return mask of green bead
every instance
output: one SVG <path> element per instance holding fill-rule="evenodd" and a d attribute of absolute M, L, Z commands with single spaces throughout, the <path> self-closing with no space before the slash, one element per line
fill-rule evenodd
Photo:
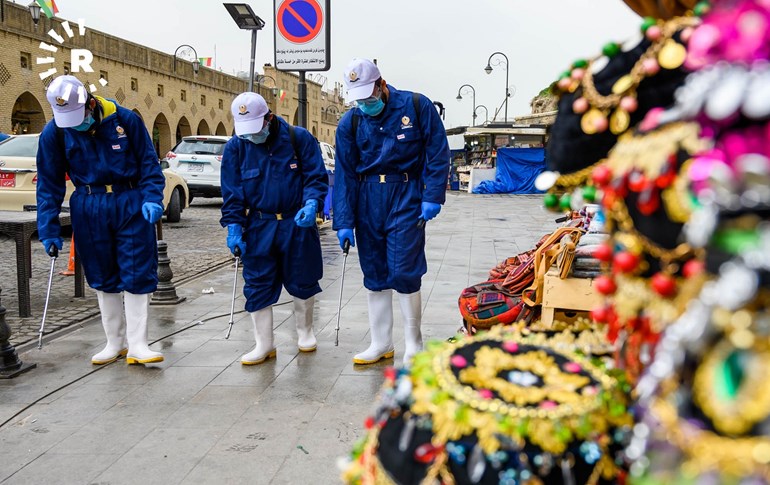
<path fill-rule="evenodd" d="M 697 4 L 696 4 L 693 10 L 693 12 L 696 16 L 700 17 L 706 14 L 710 11 L 710 6 L 709 2 L 704 1 Z"/>
<path fill-rule="evenodd" d="M 642 33 L 644 33 L 651 27 L 657 24 L 657 20 L 651 17 L 645 17 L 642 23 L 641 28 Z"/>
<path fill-rule="evenodd" d="M 565 78 L 569 78 L 571 75 L 571 70 L 566 70 L 568 71 L 564 71 L 559 75 L 558 79 L 560 80 Z"/>
<path fill-rule="evenodd" d="M 596 198 L 596 188 L 593 186 L 587 186 L 583 188 L 583 199 L 587 202 L 594 202 Z"/>
<path fill-rule="evenodd" d="M 620 51 L 620 45 L 614 42 L 606 43 L 602 49 L 603 56 L 604 55 L 611 58 L 617 55 Z"/>
<path fill-rule="evenodd" d="M 551 193 L 549 193 L 544 196 L 543 202 L 544 200 L 544 206 L 547 208 L 551 209 L 555 208 L 558 204 L 558 198 L 555 194 Z"/>
<path fill-rule="evenodd" d="M 588 61 L 584 59 L 579 59 L 575 61 L 574 61 L 572 65 L 573 70 L 574 69 L 579 68 L 586 68 L 588 65 Z"/>
<path fill-rule="evenodd" d="M 570 210 L 571 208 L 571 194 L 567 193 L 566 193 L 561 196 L 561 197 L 559 201 L 559 207 L 564 210 Z"/>

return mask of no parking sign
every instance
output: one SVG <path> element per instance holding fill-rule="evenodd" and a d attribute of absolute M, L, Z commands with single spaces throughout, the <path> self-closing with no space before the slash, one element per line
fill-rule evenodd
<path fill-rule="evenodd" d="M 274 0 L 275 24 L 275 68 L 282 71 L 325 71 L 330 69 L 330 0 Z"/>

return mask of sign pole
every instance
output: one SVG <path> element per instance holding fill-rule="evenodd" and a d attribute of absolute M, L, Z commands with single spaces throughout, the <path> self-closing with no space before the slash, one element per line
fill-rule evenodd
<path fill-rule="evenodd" d="M 298 122 L 299 126 L 307 129 L 307 96 L 306 71 L 299 71 L 298 98 Z"/>
<path fill-rule="evenodd" d="M 250 67 L 249 75 L 248 92 L 253 92 L 255 69 L 256 46 L 257 44 L 257 32 L 258 32 L 255 28 L 252 32 L 251 46 Z"/>

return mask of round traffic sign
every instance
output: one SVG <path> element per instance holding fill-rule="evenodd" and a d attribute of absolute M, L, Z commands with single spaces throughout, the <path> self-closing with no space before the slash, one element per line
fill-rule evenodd
<path fill-rule="evenodd" d="M 285 0 L 280 6 L 276 15 L 276 23 L 279 31 L 284 38 L 293 43 L 301 44 L 311 41 L 317 36 L 321 29 L 324 21 L 322 8 L 317 0 Z"/>

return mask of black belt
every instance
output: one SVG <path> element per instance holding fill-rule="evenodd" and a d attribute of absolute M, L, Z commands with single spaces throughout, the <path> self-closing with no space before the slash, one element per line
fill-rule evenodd
<path fill-rule="evenodd" d="M 406 173 L 399 174 L 388 174 L 370 175 L 366 175 L 360 174 L 358 177 L 359 181 L 369 183 L 403 183 L 407 182 L 411 179 L 414 180 L 415 178 Z"/>
<path fill-rule="evenodd" d="M 134 182 L 129 182 L 125 183 L 120 183 L 96 186 L 97 185 L 83 185 L 76 187 L 76 191 L 89 195 L 94 194 L 116 193 L 125 192 L 137 188 L 138 184 Z"/>
<path fill-rule="evenodd" d="M 298 210 L 288 212 L 280 213 L 268 213 L 260 211 L 250 211 L 250 214 L 259 219 L 268 220 L 281 220 L 293 218 L 298 212 Z"/>

